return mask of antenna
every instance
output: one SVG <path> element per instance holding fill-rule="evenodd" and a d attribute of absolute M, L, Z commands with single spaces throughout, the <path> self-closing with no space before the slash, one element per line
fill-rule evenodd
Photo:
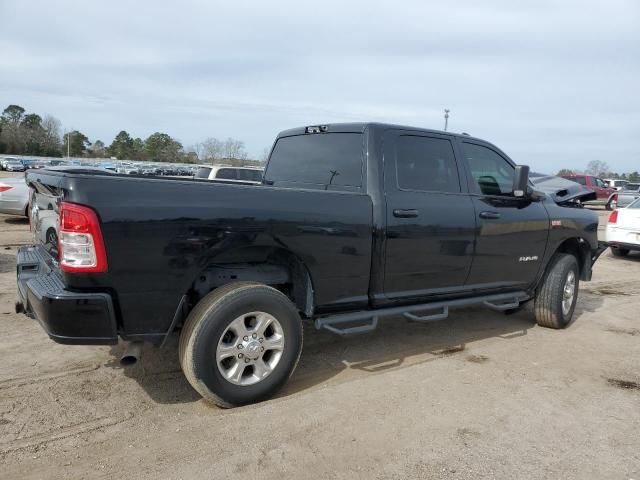
<path fill-rule="evenodd" d="M 448 122 L 449 114 L 450 110 L 448 109 L 444 109 L 445 114 L 444 115 L 445 123 L 444 127 L 444 131 L 447 131 L 448 127 Z"/>

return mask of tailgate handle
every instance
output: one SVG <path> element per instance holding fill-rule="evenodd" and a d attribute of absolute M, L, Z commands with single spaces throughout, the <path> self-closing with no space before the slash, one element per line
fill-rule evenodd
<path fill-rule="evenodd" d="M 418 217 L 419 214 L 417 209 L 394 209 L 393 212 L 394 217 L 401 218 L 409 218 Z"/>
<path fill-rule="evenodd" d="M 484 212 L 480 212 L 479 217 L 483 219 L 500 219 L 500 213 L 492 211 L 482 211 Z"/>

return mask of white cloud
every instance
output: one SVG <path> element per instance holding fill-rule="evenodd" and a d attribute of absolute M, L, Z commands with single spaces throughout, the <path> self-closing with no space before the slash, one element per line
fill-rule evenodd
<path fill-rule="evenodd" d="M 531 164 L 534 169 L 553 171 L 559 165 L 579 168 L 592 159 L 604 160 L 618 170 L 640 170 L 640 97 L 637 92 L 640 75 L 640 4 L 634 0 L 554 2 L 473 1 L 451 2 L 254 2 L 246 0 L 216 4 L 207 1 L 155 2 L 13 1 L 0 1 L 0 105 L 19 103 L 30 111 L 55 114 L 69 127 L 82 129 L 90 138 L 109 142 L 121 128 L 141 137 L 163 130 L 188 145 L 208 136 L 244 138 L 252 154 L 258 155 L 280 129 L 312 123 L 362 120 L 387 121 L 431 128 L 442 128 L 442 108 L 451 108 L 450 126 L 453 131 L 467 131 L 497 144 L 519 162 Z"/>

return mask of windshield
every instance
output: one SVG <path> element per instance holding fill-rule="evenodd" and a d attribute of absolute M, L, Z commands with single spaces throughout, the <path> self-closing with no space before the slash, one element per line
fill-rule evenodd
<path fill-rule="evenodd" d="M 639 209 L 640 207 L 640 198 L 639 198 L 635 200 L 630 204 L 625 208 Z"/>
<path fill-rule="evenodd" d="M 630 184 L 626 184 L 623 188 L 624 191 L 636 191 L 640 188 L 640 184 L 634 183 L 628 183 Z"/>

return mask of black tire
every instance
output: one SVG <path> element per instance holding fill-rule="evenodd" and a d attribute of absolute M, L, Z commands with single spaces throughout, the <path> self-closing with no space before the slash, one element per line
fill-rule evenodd
<path fill-rule="evenodd" d="M 544 279 L 537 291 L 534 303 L 534 309 L 536 321 L 540 326 L 557 329 L 565 328 L 570 322 L 574 312 L 579 288 L 579 272 L 578 263 L 574 255 L 564 254 L 555 254 L 551 260 Z M 563 310 L 563 304 L 565 289 L 569 276 L 572 271 L 574 282 L 574 286 L 570 308 Z"/>
<path fill-rule="evenodd" d="M 611 247 L 611 251 L 613 256 L 618 257 L 625 257 L 629 254 L 630 250 L 628 249 L 616 247 Z"/>
<path fill-rule="evenodd" d="M 303 336 L 302 322 L 295 306 L 285 295 L 273 288 L 260 283 L 248 282 L 235 282 L 216 289 L 203 298 L 189 314 L 181 334 L 179 345 L 179 360 L 185 376 L 194 389 L 206 400 L 224 408 L 229 408 L 266 399 L 274 395 L 287 381 L 296 367 L 302 350 Z M 226 379 L 221 373 L 216 356 L 216 349 L 225 331 L 234 320 L 251 312 L 265 312 L 276 319 L 281 327 L 284 338 L 284 345 L 280 359 L 269 375 L 252 385 L 237 385 Z"/>

